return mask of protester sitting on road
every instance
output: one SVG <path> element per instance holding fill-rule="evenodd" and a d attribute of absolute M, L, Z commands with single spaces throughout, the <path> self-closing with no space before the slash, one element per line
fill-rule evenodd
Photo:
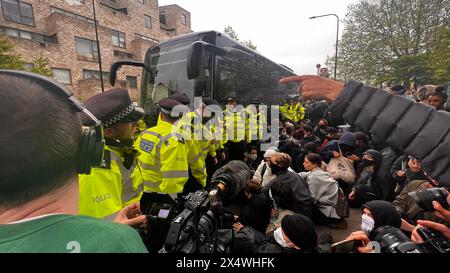
<path fill-rule="evenodd" d="M 312 142 L 305 144 L 301 149 L 301 151 L 294 160 L 292 168 L 293 168 L 296 173 L 297 171 L 297 173 L 306 171 L 306 170 L 303 164 L 305 159 L 306 155 L 310 153 L 317 153 L 318 148 L 316 144 Z M 324 167 L 325 170 L 326 168 L 326 164 L 324 163 L 319 167 Z"/>
<path fill-rule="evenodd" d="M 305 133 L 302 129 L 295 129 L 293 133 L 292 137 L 288 140 L 286 144 L 285 144 L 279 148 L 279 152 L 285 153 L 289 155 L 292 159 L 296 159 L 297 155 L 301 153 L 301 144 L 303 140 Z"/>
<path fill-rule="evenodd" d="M 360 207 L 362 204 L 372 200 L 382 200 L 391 201 L 391 197 L 393 195 L 395 184 L 391 177 L 385 177 L 379 170 L 381 163 L 381 155 L 377 150 L 369 149 L 363 154 L 363 166 L 364 168 L 361 176 L 355 184 L 349 196 L 349 203 L 351 207 Z"/>
<path fill-rule="evenodd" d="M 346 239 L 347 240 L 353 239 L 361 242 L 362 246 L 357 248 L 358 252 L 363 253 L 369 253 L 373 252 L 373 249 L 367 246 L 369 242 L 373 240 L 375 235 L 378 228 L 382 226 L 390 226 L 400 228 L 401 224 L 401 220 L 400 216 L 391 203 L 386 201 L 379 200 L 376 200 L 365 203 L 362 207 L 362 212 L 361 231 L 352 232 Z"/>
<path fill-rule="evenodd" d="M 404 187 L 411 181 L 416 180 L 425 180 L 426 176 L 421 167 L 419 161 L 414 159 L 414 158 L 407 155 L 402 155 L 395 161 L 391 168 L 391 174 L 396 182 L 396 187 L 395 191 L 397 194 L 401 192 Z"/>
<path fill-rule="evenodd" d="M 299 214 L 295 214 L 284 217 L 281 222 L 281 226 L 276 229 L 272 235 L 266 236 L 262 234 L 255 234 L 255 243 L 258 253 L 312 253 L 317 252 L 317 235 L 314 224 L 308 217 Z"/>
<path fill-rule="evenodd" d="M 248 166 L 251 170 L 255 171 L 262 161 L 258 156 L 258 151 L 257 147 L 252 145 L 252 146 L 249 147 L 249 151 L 244 160 Z"/>
<path fill-rule="evenodd" d="M 270 223 L 266 231 L 267 234 L 271 233 L 274 229 L 278 228 L 281 222 L 282 218 L 288 215 L 296 213 L 305 215 L 311 218 L 313 211 L 314 201 L 312 197 L 307 184 L 305 180 L 300 177 L 297 173 L 289 171 L 288 169 L 291 162 L 289 155 L 282 153 L 275 153 L 268 162 L 268 164 L 272 173 L 276 175 L 276 177 L 270 187 L 270 195 L 276 206 L 274 209 L 273 216 L 277 218 Z"/>
<path fill-rule="evenodd" d="M 328 127 L 326 130 L 326 136 L 322 143 L 320 144 L 318 148 L 318 152 L 320 152 L 323 148 L 327 146 L 329 142 L 335 140 L 340 140 L 338 139 L 342 136 L 339 133 L 338 129 L 337 129 L 334 127 Z"/>
<path fill-rule="evenodd" d="M 315 224 L 320 225 L 331 225 L 340 223 L 342 219 L 338 215 L 336 212 L 336 205 L 338 201 L 338 195 L 339 187 L 337 181 L 326 172 L 321 169 L 322 159 L 319 154 L 310 153 L 305 157 L 304 166 L 307 171 L 299 173 L 300 177 L 305 178 L 315 204 L 312 219 Z"/>
<path fill-rule="evenodd" d="M 301 145 L 305 145 L 307 143 L 312 142 L 318 145 L 320 145 L 322 141 L 321 142 L 320 138 L 314 135 L 313 128 L 309 125 L 304 125 L 302 128 L 304 132 L 304 136 L 300 143 Z"/>
<path fill-rule="evenodd" d="M 264 157 L 264 159 L 260 164 L 256 170 L 253 177 L 253 180 L 260 182 L 263 188 L 263 190 L 270 188 L 271 185 L 276 176 L 272 173 L 268 162 L 273 155 L 277 153 L 277 149 L 275 147 L 271 147 L 265 152 Z M 289 171 L 294 172 L 290 167 L 288 169 Z"/>
<path fill-rule="evenodd" d="M 355 81 L 350 81 L 345 84 L 329 79 L 316 76 L 295 76 L 281 79 L 280 83 L 295 82 L 302 82 L 301 94 L 305 99 L 324 99 L 332 103 L 329 109 L 334 116 L 342 117 L 344 121 L 356 126 L 365 132 L 370 132 L 373 138 L 385 140 L 393 150 L 411 155 L 420 160 L 423 169 L 443 186 L 450 186 L 450 153 L 447 152 L 450 145 L 450 113 L 443 111 L 437 111 L 430 107 L 407 99 L 400 96 L 393 96 L 383 90 L 367 86 Z"/>
<path fill-rule="evenodd" d="M 326 119 L 322 118 L 323 119 L 320 119 L 318 124 L 315 128 L 313 132 L 315 136 L 316 136 L 321 140 L 319 141 L 323 142 L 327 135 L 327 131 L 326 130 L 328 127 L 328 122 Z"/>

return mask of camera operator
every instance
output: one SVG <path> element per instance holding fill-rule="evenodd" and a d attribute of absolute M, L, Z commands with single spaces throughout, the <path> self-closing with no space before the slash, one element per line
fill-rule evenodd
<path fill-rule="evenodd" d="M 431 229 L 440 232 L 445 238 L 450 239 L 450 229 L 446 226 L 442 224 L 431 221 L 419 220 L 417 222 L 418 224 L 412 232 L 411 240 L 417 243 L 421 243 L 424 241 L 421 237 L 417 232 L 417 228 L 423 227 Z M 443 220 L 448 224 L 450 224 L 450 211 L 445 209 L 437 201 L 433 201 L 433 206 L 436 211 L 434 213 L 435 215 Z M 447 197 L 447 202 L 450 206 L 450 193 Z"/>
<path fill-rule="evenodd" d="M 429 211 L 424 211 L 414 199 L 410 195 L 410 193 L 420 190 L 432 189 L 432 188 L 438 187 L 428 180 L 414 180 L 409 182 L 392 203 L 400 214 L 402 218 L 402 225 L 401 229 L 410 232 L 413 230 L 418 220 L 426 220 L 435 222 L 439 219 L 435 212 Z M 434 201 L 433 205 L 438 206 L 443 209 L 438 202 Z"/>
<path fill-rule="evenodd" d="M 103 150 L 102 136 L 100 123 L 82 105 L 65 86 L 42 76 L 26 72 L 0 70 L 0 121 L 2 125 L 0 136 L 0 144 L 2 148 L 0 155 L 1 166 L 0 171 L 0 252 L 147 252 L 137 232 L 125 225 L 113 223 L 89 217 L 77 215 L 79 185 L 76 173 L 88 173 L 91 167 L 100 163 Z M 95 129 L 82 129 L 79 112 L 89 115 L 96 124 Z M 126 211 L 120 211 L 120 222 L 129 221 Z M 83 147 L 87 141 L 94 145 L 96 149 Z"/>
<path fill-rule="evenodd" d="M 354 232 L 349 235 L 345 240 L 351 240 L 360 241 L 362 245 L 357 248 L 358 252 L 363 253 L 370 253 L 374 250 L 367 246 L 369 242 L 374 239 L 374 233 L 379 227 L 384 226 L 390 226 L 400 228 L 401 224 L 401 220 L 400 216 L 395 209 L 392 204 L 386 201 L 379 200 L 376 200 L 365 203 L 362 207 L 362 212 L 361 231 Z"/>

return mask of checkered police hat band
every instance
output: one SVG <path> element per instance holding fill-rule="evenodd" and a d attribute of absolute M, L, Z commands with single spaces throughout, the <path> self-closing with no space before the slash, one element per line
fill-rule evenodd
<path fill-rule="evenodd" d="M 118 123 L 131 114 L 135 109 L 135 107 L 133 103 L 131 103 L 131 104 L 115 116 L 109 120 L 104 123 L 104 127 L 110 127 Z"/>

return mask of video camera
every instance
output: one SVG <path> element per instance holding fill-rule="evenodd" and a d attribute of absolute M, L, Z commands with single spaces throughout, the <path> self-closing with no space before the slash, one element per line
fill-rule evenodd
<path fill-rule="evenodd" d="M 450 253 L 450 241 L 437 231 L 425 228 L 421 228 L 417 229 L 418 234 L 420 235 L 424 243 L 416 244 L 409 239 L 399 228 L 388 226 L 381 226 L 374 231 L 374 240 L 380 244 L 382 254 L 383 253 Z"/>
<path fill-rule="evenodd" d="M 213 174 L 211 181 L 212 188 L 208 190 L 198 190 L 183 197 L 178 198 L 172 203 L 163 204 L 159 203 L 152 203 L 145 212 L 149 218 L 149 227 L 159 232 L 146 233 L 146 241 L 143 236 L 143 239 L 150 251 L 156 248 L 161 249 L 159 253 L 225 253 L 230 252 L 230 248 L 233 237 L 232 226 L 234 222 L 233 215 L 225 213 L 222 208 L 222 200 L 229 200 L 235 197 L 245 186 L 250 179 L 250 170 L 244 162 L 240 161 L 231 161 Z M 231 230 L 231 238 L 221 235 L 226 233 L 225 230 Z"/>

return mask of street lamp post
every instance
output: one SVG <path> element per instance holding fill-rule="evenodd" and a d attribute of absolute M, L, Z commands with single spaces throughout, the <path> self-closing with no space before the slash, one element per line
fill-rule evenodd
<path fill-rule="evenodd" d="M 93 15 L 96 38 L 97 47 L 99 66 L 99 72 L 101 84 L 101 89 L 103 93 L 104 91 L 104 86 L 102 64 L 101 57 L 99 40 L 98 35 L 98 30 L 96 16 L 95 4 L 95 0 L 92 0 Z"/>
<path fill-rule="evenodd" d="M 338 46 L 339 28 L 339 19 L 338 15 L 334 14 L 324 14 L 326 15 L 313 16 L 308 19 L 314 19 L 322 17 L 331 16 L 335 16 L 337 19 L 337 26 L 336 41 L 335 58 L 335 62 L 334 77 L 335 81 L 336 79 L 337 70 L 338 60 Z"/>

